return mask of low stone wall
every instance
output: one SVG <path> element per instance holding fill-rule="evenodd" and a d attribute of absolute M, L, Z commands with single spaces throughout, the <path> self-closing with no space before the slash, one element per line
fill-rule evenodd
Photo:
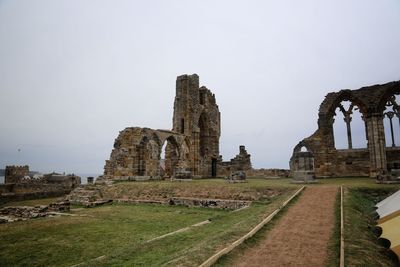
<path fill-rule="evenodd" d="M 14 184 L 0 184 L 0 195 L 6 193 L 6 194 L 8 193 L 12 193 L 13 191 Z"/>
<path fill-rule="evenodd" d="M 45 217 L 61 212 L 66 212 L 70 211 L 70 202 L 60 202 L 58 203 L 53 203 L 48 206 L 44 205 L 32 207 L 30 206 L 13 206 L 5 207 L 0 209 L 0 223 L 12 222 L 38 218 Z"/>
<path fill-rule="evenodd" d="M 212 208 L 225 209 L 234 210 L 242 208 L 250 205 L 252 203 L 249 201 L 227 200 L 219 199 L 210 199 L 188 198 L 177 198 L 175 197 L 170 199 L 169 204 L 172 205 L 181 205 L 189 207 L 203 207 Z"/>
<path fill-rule="evenodd" d="M 161 177 L 143 176 L 115 176 L 111 178 L 113 179 L 111 180 L 116 181 L 146 181 L 155 180 L 159 180 L 163 179 Z"/>
<path fill-rule="evenodd" d="M 253 169 L 246 171 L 247 177 L 254 177 L 273 178 L 288 178 L 290 175 L 290 170 L 284 169 L 265 169 L 261 168 L 263 169 Z"/>
<path fill-rule="evenodd" d="M 1 193 L 0 196 L 0 204 L 9 202 L 14 201 L 20 201 L 27 200 L 44 198 L 59 197 L 63 196 L 68 194 L 71 190 L 57 190 L 59 191 L 44 192 L 40 192 L 20 193 Z"/>

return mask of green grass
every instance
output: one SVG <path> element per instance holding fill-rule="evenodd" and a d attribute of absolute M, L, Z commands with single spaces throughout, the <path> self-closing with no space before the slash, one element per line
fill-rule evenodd
<path fill-rule="evenodd" d="M 377 236 L 374 234 L 373 229 L 376 223 L 373 217 L 374 204 L 387 197 L 390 193 L 394 192 L 398 187 L 393 187 L 371 188 L 352 188 L 345 190 L 344 208 L 345 212 L 345 265 L 348 266 L 372 267 L 387 266 L 398 266 L 394 260 L 391 257 L 391 252 L 379 244 Z"/>
<path fill-rule="evenodd" d="M 47 218 L 0 225 L 0 266 L 70 266 L 84 262 L 84 266 L 197 266 L 218 251 L 247 233 L 267 215 L 273 211 L 301 185 L 290 183 L 291 179 L 259 179 L 249 179 L 247 183 L 230 184 L 221 179 L 213 179 L 195 180 L 191 182 L 172 182 L 168 181 L 146 182 L 122 182 L 110 187 L 105 187 L 105 195 L 140 199 L 153 198 L 163 199 L 173 196 L 189 196 L 211 198 L 254 199 L 250 208 L 235 212 L 202 208 L 190 208 L 175 206 L 149 205 L 130 205 L 116 204 L 95 208 L 74 210 L 70 213 L 80 216 Z M 376 236 L 372 233 L 371 228 L 374 224 L 370 214 L 373 209 L 373 204 L 400 186 L 376 184 L 372 178 L 334 178 L 318 180 L 318 183 L 306 186 L 343 185 L 348 189 L 345 202 L 346 226 L 346 266 L 393 266 L 385 250 L 378 244 Z M 148 243 L 146 241 L 208 219 L 212 220 L 209 224 Z M 330 243 L 331 255 L 328 266 L 337 266 L 338 248 L 338 230 L 336 227 Z M 251 246 L 266 235 L 282 213 L 252 238 L 246 241 L 243 248 Z M 57 199 L 43 199 L 9 203 L 6 205 L 38 205 L 50 203 Z M 228 266 L 232 257 L 240 257 L 240 250 L 236 250 L 218 264 Z M 89 261 L 104 255 L 104 260 L 97 262 Z M 339 216 L 337 208 L 335 214 Z"/>
<path fill-rule="evenodd" d="M 117 266 L 193 266 L 198 265 L 218 250 L 242 236 L 260 222 L 265 215 L 270 213 L 280 205 L 297 187 L 281 190 L 272 197 L 259 199 L 252 204 L 250 208 L 235 212 L 202 208 L 190 208 L 175 206 L 151 205 L 130 205 L 116 204 L 89 209 L 79 209 L 71 213 L 82 216 L 71 217 L 67 216 L 53 218 L 47 218 L 0 225 L 0 266 L 70 266 L 83 262 L 88 266 L 92 265 Z M 246 184 L 229 185 L 221 181 L 201 181 L 190 184 L 197 190 L 201 185 L 220 184 L 229 187 L 240 187 L 244 190 L 265 187 L 261 181 L 250 182 Z M 193 228 L 186 232 L 181 233 L 148 243 L 145 242 L 151 239 L 208 219 L 212 220 L 211 224 Z M 88 261 L 104 255 L 107 259 L 94 263 Z"/>
<path fill-rule="evenodd" d="M 336 198 L 334 208 L 335 219 L 333 231 L 330 238 L 328 246 L 328 257 L 327 266 L 332 267 L 338 267 L 340 263 L 340 254 L 341 222 L 341 195 L 340 190 L 339 190 L 336 196 Z"/>

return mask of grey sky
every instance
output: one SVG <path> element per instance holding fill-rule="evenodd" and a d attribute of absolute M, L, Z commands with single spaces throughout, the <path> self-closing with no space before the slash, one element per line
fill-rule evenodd
<path fill-rule="evenodd" d="M 31 169 L 43 171 L 92 172 L 101 173 L 118 132 L 128 126 L 138 126 L 169 129 L 172 125 L 172 114 L 176 75 L 198 73 L 201 82 L 215 93 L 220 108 L 222 121 L 221 153 L 226 161 L 238 153 L 238 145 L 245 144 L 255 167 L 276 167 L 287 168 L 293 146 L 316 130 L 318 106 L 329 91 L 400 80 L 400 0 L 267 1 L 176 0 L 116 1 L 0 1 L 0 168 L 7 164 L 24 163 L 31 165 Z"/>

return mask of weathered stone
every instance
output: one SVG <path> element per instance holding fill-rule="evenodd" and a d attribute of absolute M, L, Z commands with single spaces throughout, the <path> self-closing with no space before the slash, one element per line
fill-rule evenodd
<path fill-rule="evenodd" d="M 68 201 L 61 201 L 63 202 L 51 203 L 48 207 L 48 211 L 55 212 L 69 212 L 70 210 L 70 202 Z"/>
<path fill-rule="evenodd" d="M 227 176 L 226 171 L 243 170 L 251 167 L 250 156 L 242 145 L 240 149 L 240 154 L 234 159 L 227 163 L 222 163 L 222 158 L 219 154 L 220 122 L 220 113 L 214 94 L 204 86 L 199 87 L 199 78 L 197 74 L 182 76 L 177 77 L 172 130 L 155 130 L 147 128 L 131 127 L 124 129 L 115 140 L 112 152 L 104 167 L 104 179 L 113 180 L 139 180 L 135 177 L 146 177 L 147 180 L 173 177 L 180 179 L 187 179 L 199 177 L 208 177 Z M 165 160 L 161 158 L 162 149 L 166 143 Z"/>
<path fill-rule="evenodd" d="M 0 209 L 0 223 L 11 222 L 38 218 L 50 216 L 54 212 L 64 212 L 69 211 L 69 203 L 63 202 L 58 203 L 53 203 L 48 206 L 44 205 L 37 206 L 33 207 L 27 206 L 13 206 L 5 207 Z"/>
<path fill-rule="evenodd" d="M 316 177 L 336 177 L 367 176 L 375 178 L 381 175 L 385 175 L 393 169 L 400 165 L 400 147 L 386 147 L 384 127 L 383 121 L 384 115 L 384 111 L 388 103 L 398 110 L 399 106 L 395 101 L 394 95 L 400 93 L 400 81 L 366 87 L 356 90 L 342 90 L 338 92 L 330 93 L 326 96 L 319 109 L 318 122 L 318 129 L 314 134 L 300 142 L 295 146 L 290 162 L 291 175 L 294 176 L 296 171 L 302 171 L 307 172 L 314 171 Z M 355 106 L 357 106 L 365 122 L 366 137 L 368 142 L 367 148 L 363 149 L 352 149 L 351 132 L 349 125 L 352 119 L 347 116 L 351 115 L 352 111 Z M 336 149 L 335 146 L 333 127 L 335 111 L 338 107 L 344 115 L 348 130 L 347 130 L 349 149 Z M 304 146 L 313 162 L 313 169 L 308 169 L 307 166 L 299 162 L 303 157 L 301 150 Z M 344 109 L 341 105 L 341 101 L 351 101 L 350 109 Z"/>
<path fill-rule="evenodd" d="M 37 175 L 29 176 L 29 166 L 6 166 L 6 183 L 0 185 L 0 202 L 5 202 L 13 200 L 17 201 L 21 200 L 48 197 L 62 196 L 68 193 L 81 184 L 81 177 L 74 175 L 64 175 L 53 173 L 42 175 Z"/>
<path fill-rule="evenodd" d="M 250 177 L 259 177 L 276 179 L 277 178 L 288 178 L 290 175 L 290 170 L 284 169 L 266 169 L 262 168 L 260 169 L 256 169 L 252 168 L 252 169 L 246 171 L 247 176 Z"/>
<path fill-rule="evenodd" d="M 172 205 L 181 205 L 189 207 L 204 207 L 213 208 L 226 209 L 233 210 L 242 208 L 250 205 L 252 203 L 249 201 L 234 200 L 214 199 L 210 199 L 188 198 L 181 198 L 175 197 L 170 199 L 169 204 Z"/>
<path fill-rule="evenodd" d="M 227 179 L 230 182 L 241 181 L 245 181 L 246 179 L 246 173 L 243 171 L 234 171 L 236 172 L 232 172 Z"/>
<path fill-rule="evenodd" d="M 6 166 L 5 173 L 5 182 L 6 184 L 13 183 L 19 183 L 22 178 L 26 176 L 29 176 L 29 166 L 25 165 L 26 166 Z"/>
<path fill-rule="evenodd" d="M 246 171 L 246 172 L 252 169 L 251 162 L 250 157 L 251 159 L 251 155 L 247 153 L 247 152 L 244 145 L 239 146 L 239 154 L 235 156 L 236 157 L 227 162 L 221 162 L 221 169 L 220 173 L 225 177 L 236 171 Z"/>

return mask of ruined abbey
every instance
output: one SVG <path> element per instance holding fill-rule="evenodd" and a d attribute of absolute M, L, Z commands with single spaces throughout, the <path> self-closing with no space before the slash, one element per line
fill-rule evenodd
<path fill-rule="evenodd" d="M 183 179 L 193 178 L 225 176 L 234 171 L 245 171 L 251 168 L 250 156 L 246 151 L 244 146 L 240 146 L 240 154 L 229 162 L 223 162 L 219 150 L 219 140 L 221 132 L 220 115 L 215 96 L 210 90 L 203 86 L 199 87 L 199 75 L 184 75 L 177 77 L 172 130 L 156 130 L 147 128 L 129 127 L 120 132 L 114 143 L 114 147 L 109 160 L 107 160 L 104 169 L 104 178 L 112 180 L 135 180 L 158 179 L 166 177 L 171 177 Z M 164 152 L 165 158 L 161 157 Z"/>
<path fill-rule="evenodd" d="M 400 147 L 395 142 L 394 126 L 400 124 L 400 103 L 396 97 L 400 92 L 400 81 L 366 87 L 356 90 L 342 90 L 338 92 L 329 93 L 320 106 L 318 117 L 318 129 L 313 135 L 304 139 L 295 146 L 290 162 L 291 175 L 302 177 L 315 174 L 316 177 L 334 177 L 367 176 L 380 179 L 390 179 L 391 175 L 398 178 L 400 169 Z M 361 113 L 367 144 L 365 148 L 354 148 L 351 124 L 355 111 Z M 347 149 L 336 149 L 333 126 L 336 120 L 344 120 L 347 127 Z M 348 102 L 349 106 L 345 107 L 342 102 Z M 389 122 L 384 124 L 384 119 Z"/>

